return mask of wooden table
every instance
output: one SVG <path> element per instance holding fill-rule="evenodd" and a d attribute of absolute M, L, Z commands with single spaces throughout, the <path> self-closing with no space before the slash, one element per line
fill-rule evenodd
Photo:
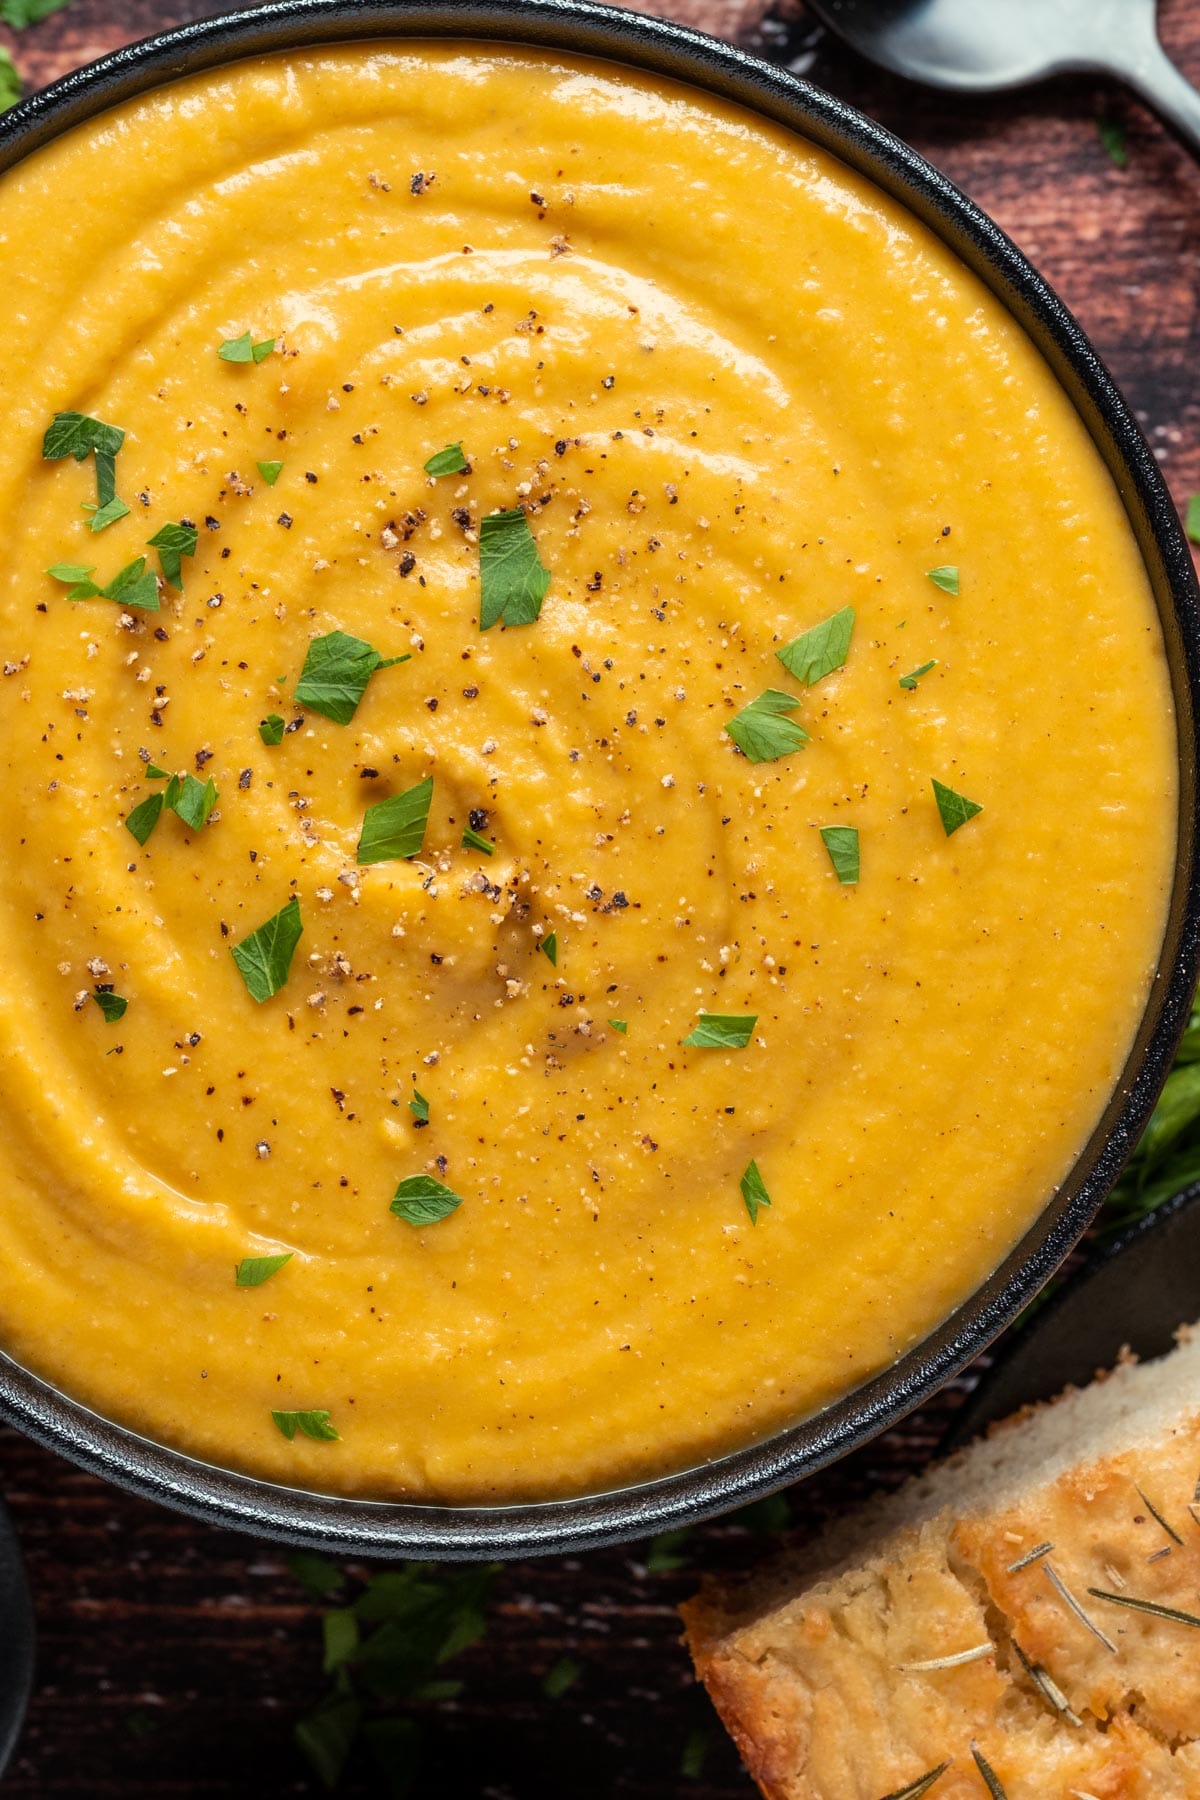
<path fill-rule="evenodd" d="M 4 1791 L 13 1800 L 60 1796 L 154 1800 L 167 1796 L 279 1796 L 320 1791 L 291 1745 L 292 1723 L 322 1693 L 319 1620 L 273 1547 L 196 1525 L 121 1494 L 10 1434 L 0 1433 L 0 1478 L 25 1546 L 40 1619 L 39 1679 L 27 1730 Z M 1085 80 L 1056 83 L 1031 94 L 965 102 L 925 93 L 874 74 L 820 33 L 793 0 L 758 24 L 757 0 L 674 0 L 662 10 L 742 31 L 745 40 L 867 109 L 931 158 L 1008 228 L 1078 314 L 1134 403 L 1180 506 L 1200 485 L 1200 169 L 1138 106 Z M 428 1759 L 417 1791 L 451 1800 L 734 1800 L 753 1791 L 691 1681 L 673 1610 L 701 1567 L 738 1566 L 760 1552 L 762 1540 L 724 1525 L 693 1533 L 684 1570 L 650 1575 L 635 1550 L 514 1565 L 501 1577 L 486 1639 L 460 1660 L 467 1687 L 457 1702 L 423 1706 Z M 203 0 L 82 0 L 11 44 L 33 85 L 153 29 L 227 9 Z M 807 1529 L 878 1482 L 894 1482 L 929 1458 L 961 1394 L 961 1386 L 879 1444 L 791 1494 L 794 1519 Z M 1165 0 L 1163 37 L 1191 78 L 1200 82 L 1200 3 Z M 579 1680 L 557 1703 L 542 1698 L 541 1676 L 566 1651 L 583 1667 Z M 1129 167 L 1117 169 L 1100 143 L 1101 117 L 1126 126 Z M 709 1730 L 700 1776 L 680 1772 L 685 1743 L 697 1728 Z M 360 1771 L 343 1783 L 344 1794 L 380 1794 L 378 1781 Z"/>

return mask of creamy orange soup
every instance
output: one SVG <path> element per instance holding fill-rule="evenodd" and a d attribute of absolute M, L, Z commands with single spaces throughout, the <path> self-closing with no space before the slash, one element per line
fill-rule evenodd
<path fill-rule="evenodd" d="M 1163 647 L 1146 576 L 1117 494 L 1077 416 L 1012 319 L 914 218 L 824 154 L 730 105 L 601 65 L 473 46 L 370 46 L 251 62 L 138 99 L 32 157 L 0 182 L 6 421 L 0 444 L 2 726 L 0 1340 L 10 1353 L 104 1415 L 213 1462 L 328 1491 L 440 1501 L 501 1501 L 593 1491 L 714 1457 L 822 1407 L 917 1343 L 991 1272 L 1060 1184 L 1116 1082 L 1153 978 L 1173 866 L 1176 744 Z"/>

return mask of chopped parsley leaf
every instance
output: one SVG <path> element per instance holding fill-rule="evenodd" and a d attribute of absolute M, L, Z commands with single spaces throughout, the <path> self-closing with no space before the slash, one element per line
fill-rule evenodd
<path fill-rule="evenodd" d="M 95 466 L 97 493 L 97 506 L 102 509 L 115 500 L 116 492 L 116 463 L 115 454 L 98 449 L 95 453 Z"/>
<path fill-rule="evenodd" d="M 299 899 L 294 895 L 283 908 L 231 949 L 233 959 L 252 998 L 260 1004 L 268 1000 L 284 986 L 288 978 L 294 952 L 303 931 Z"/>
<path fill-rule="evenodd" d="M 44 433 L 42 454 L 45 460 L 56 461 L 71 455 L 78 462 L 83 462 L 92 453 L 114 457 L 120 450 L 125 438 L 125 432 L 119 428 L 78 412 L 67 411 L 58 413 Z"/>
<path fill-rule="evenodd" d="M 949 837 L 963 825 L 983 810 L 982 806 L 941 783 L 934 778 L 932 785 L 945 835 Z"/>
<path fill-rule="evenodd" d="M 622 1035 L 627 1034 L 628 1028 L 628 1022 L 623 1020 L 611 1019 L 608 1022 L 610 1028 Z"/>
<path fill-rule="evenodd" d="M 20 31 L 45 19 L 69 4 L 71 0 L 0 0 L 0 21 L 15 31 Z"/>
<path fill-rule="evenodd" d="M 175 812 L 184 823 L 194 830 L 199 830 L 206 824 L 219 799 L 218 791 L 212 778 L 203 783 L 190 773 L 171 776 L 163 797 L 164 807 Z"/>
<path fill-rule="evenodd" d="M 164 798 L 163 793 L 155 793 L 148 796 L 137 805 L 126 818 L 124 822 L 126 827 L 140 845 L 144 847 L 158 822 L 163 810 Z"/>
<path fill-rule="evenodd" d="M 430 1116 L 430 1109 L 428 1100 L 414 1087 L 413 1098 L 408 1102 L 409 1109 L 418 1125 L 428 1125 Z"/>
<path fill-rule="evenodd" d="M 101 587 L 90 580 L 92 569 L 83 565 L 55 564 L 45 572 L 56 580 L 70 585 L 67 599 L 75 601 L 104 597 L 124 607 L 137 607 L 147 610 L 159 610 L 160 602 L 157 581 L 153 573 L 146 570 L 146 559 L 141 557 L 126 565 L 107 586 Z"/>
<path fill-rule="evenodd" d="M 70 600 L 80 600 L 100 596 L 101 590 L 89 579 L 95 567 L 61 563 L 50 566 L 45 573 L 56 581 L 69 585 L 71 590 L 66 597 Z"/>
<path fill-rule="evenodd" d="M 809 734 L 796 722 L 785 716 L 799 707 L 799 698 L 776 690 L 768 690 L 746 706 L 724 725 L 724 730 L 747 758 L 754 763 L 774 760 L 798 750 L 809 741 Z"/>
<path fill-rule="evenodd" d="M 542 1681 L 542 1692 L 548 1699 L 555 1700 L 565 1694 L 578 1680 L 582 1672 L 582 1667 L 576 1660 L 568 1656 L 561 1656 L 553 1664 Z"/>
<path fill-rule="evenodd" d="M 284 466 L 282 461 L 267 460 L 269 461 L 258 461 L 256 466 L 260 475 L 266 484 L 273 487 L 279 478 Z"/>
<path fill-rule="evenodd" d="M 771 1201 L 756 1161 L 752 1158 L 740 1180 L 740 1187 L 743 1200 L 752 1225 L 756 1225 L 760 1207 L 770 1207 Z"/>
<path fill-rule="evenodd" d="M 294 697 L 297 705 L 306 706 L 343 725 L 351 722 L 374 672 L 411 660 L 409 654 L 385 659 L 370 644 L 350 634 L 337 630 L 310 642 Z"/>
<path fill-rule="evenodd" d="M 557 967 L 558 955 L 558 943 L 556 931 L 552 931 L 538 942 L 538 948 L 547 958 L 553 967 Z"/>
<path fill-rule="evenodd" d="M 499 621 L 510 627 L 537 621 L 552 577 L 541 562 L 528 521 L 520 507 L 490 515 L 482 519 L 479 532 L 480 602 L 480 631 L 486 631 Z"/>
<path fill-rule="evenodd" d="M 272 713 L 260 721 L 258 728 L 260 739 L 265 746 L 275 746 L 281 743 L 285 732 L 285 722 L 281 715 Z"/>
<path fill-rule="evenodd" d="M 681 1041 L 686 1046 L 706 1048 L 739 1049 L 748 1046 L 759 1015 L 718 1015 L 701 1011 L 695 1028 Z"/>
<path fill-rule="evenodd" d="M 253 341 L 252 332 L 248 330 L 237 338 L 226 340 L 220 345 L 218 352 L 219 357 L 226 362 L 238 364 L 261 364 L 276 348 L 276 338 L 265 339 L 258 342 Z"/>
<path fill-rule="evenodd" d="M 0 114 L 6 112 L 20 100 L 23 90 L 22 79 L 10 52 L 5 47 L 0 47 Z"/>
<path fill-rule="evenodd" d="M 93 506 L 85 502 L 85 510 L 89 510 L 92 516 L 89 521 L 89 528 L 93 533 L 97 533 L 130 514 L 131 508 L 119 497 L 113 496 L 105 504 Z"/>
<path fill-rule="evenodd" d="M 1186 528 L 1187 536 L 1193 544 L 1200 545 L 1200 494 L 1194 494 L 1189 497 L 1186 513 Z"/>
<path fill-rule="evenodd" d="M 959 570 L 957 566 L 943 565 L 928 571 L 928 578 L 940 589 L 950 595 L 957 596 L 960 592 Z"/>
<path fill-rule="evenodd" d="M 415 1228 L 434 1224 L 446 1218 L 463 1203 L 461 1197 L 435 1178 L 422 1174 L 403 1179 L 398 1185 L 390 1207 L 391 1212 Z"/>
<path fill-rule="evenodd" d="M 839 882 L 844 885 L 853 885 L 859 881 L 860 865 L 859 833 L 857 828 L 840 826 L 822 827 L 820 834 Z"/>
<path fill-rule="evenodd" d="M 1110 119 L 1099 119 L 1098 124 L 1098 132 L 1102 146 L 1112 164 L 1119 169 L 1127 168 L 1129 160 L 1125 129 L 1120 123 Z"/>
<path fill-rule="evenodd" d="M 936 660 L 931 660 L 898 679 L 899 685 L 905 690 L 915 690 L 920 680 L 937 666 Z"/>
<path fill-rule="evenodd" d="M 462 849 L 475 849 L 490 857 L 495 853 L 495 843 L 468 826 L 463 829 L 461 844 Z"/>
<path fill-rule="evenodd" d="M 290 1441 L 294 1440 L 298 1432 L 314 1441 L 325 1442 L 340 1441 L 339 1432 L 332 1426 L 330 1411 L 322 1409 L 307 1409 L 291 1411 L 273 1410 L 271 1416 L 279 1431 Z"/>
<path fill-rule="evenodd" d="M 182 591 L 183 585 L 181 559 L 185 556 L 191 558 L 195 556 L 198 542 L 198 531 L 193 525 L 167 523 L 148 542 L 149 547 L 158 550 L 163 579 L 178 591 Z"/>
<path fill-rule="evenodd" d="M 247 1287 L 251 1288 L 260 1286 L 292 1259 L 294 1252 L 289 1251 L 260 1257 L 244 1257 L 235 1267 L 235 1283 L 237 1287 Z"/>
<path fill-rule="evenodd" d="M 461 442 L 456 442 L 431 455 L 424 465 L 424 472 L 435 478 L 456 474 L 469 472 L 469 465 L 463 453 Z"/>
<path fill-rule="evenodd" d="M 855 613 L 852 607 L 846 606 L 822 622 L 806 631 L 776 652 L 777 658 L 792 675 L 806 685 L 811 685 L 843 666 L 847 658 L 855 622 Z"/>
<path fill-rule="evenodd" d="M 147 779 L 169 779 L 170 771 L 161 768 L 153 763 L 147 763 L 142 771 Z"/>
<path fill-rule="evenodd" d="M 127 1009 L 128 1000 L 107 988 L 98 988 L 93 991 L 92 997 L 108 1023 L 115 1023 L 123 1017 Z"/>
<path fill-rule="evenodd" d="M 357 849 L 357 861 L 360 866 L 416 856 L 422 848 L 432 799 L 433 779 L 431 774 L 412 788 L 370 806 L 365 813 Z"/>

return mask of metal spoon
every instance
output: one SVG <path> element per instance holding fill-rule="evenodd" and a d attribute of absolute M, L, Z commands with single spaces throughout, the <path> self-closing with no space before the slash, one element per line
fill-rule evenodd
<path fill-rule="evenodd" d="M 816 15 L 863 56 L 889 70 L 936 87 L 980 92 L 1023 86 L 1066 72 L 1103 72 L 1133 89 L 1195 153 L 1200 154 L 1200 94 L 1167 57 L 1155 32 L 1156 0 L 807 0 Z"/>

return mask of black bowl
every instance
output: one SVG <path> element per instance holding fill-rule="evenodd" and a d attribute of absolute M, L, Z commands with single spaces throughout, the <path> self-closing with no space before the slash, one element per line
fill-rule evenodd
<path fill-rule="evenodd" d="M 698 1468 L 621 1491 L 535 1505 L 444 1508 L 358 1501 L 288 1489 L 197 1462 L 103 1420 L 0 1357 L 0 1412 L 41 1441 L 124 1486 L 210 1521 L 340 1553 L 473 1559 L 559 1552 L 639 1537 L 722 1512 L 812 1473 L 897 1422 L 964 1367 L 1019 1313 L 1081 1237 L 1138 1138 L 1167 1072 L 1194 991 L 1200 945 L 1200 889 L 1196 862 L 1197 746 L 1193 693 L 1200 689 L 1200 599 L 1188 547 L 1157 466 L 1125 402 L 1074 319 L 1000 229 L 916 153 L 849 105 L 744 53 L 668 22 L 574 0 L 282 0 L 275 4 L 184 28 L 120 52 L 66 79 L 0 118 L 0 173 L 64 131 L 165 81 L 280 49 L 392 36 L 512 41 L 607 59 L 692 85 L 753 109 L 826 149 L 900 202 L 936 233 L 1006 306 L 1033 341 L 1072 400 L 1114 477 L 1149 572 L 1162 621 L 1177 711 L 1180 754 L 1178 865 L 1159 971 L 1133 1048 L 1104 1114 L 1061 1189 L 987 1282 L 915 1350 L 832 1406 L 769 1439 Z"/>
<path fill-rule="evenodd" d="M 0 1504 L 0 1775 L 7 1765 L 18 1737 L 31 1689 L 33 1673 L 34 1625 L 32 1606 L 16 1538 L 6 1511 Z"/>

